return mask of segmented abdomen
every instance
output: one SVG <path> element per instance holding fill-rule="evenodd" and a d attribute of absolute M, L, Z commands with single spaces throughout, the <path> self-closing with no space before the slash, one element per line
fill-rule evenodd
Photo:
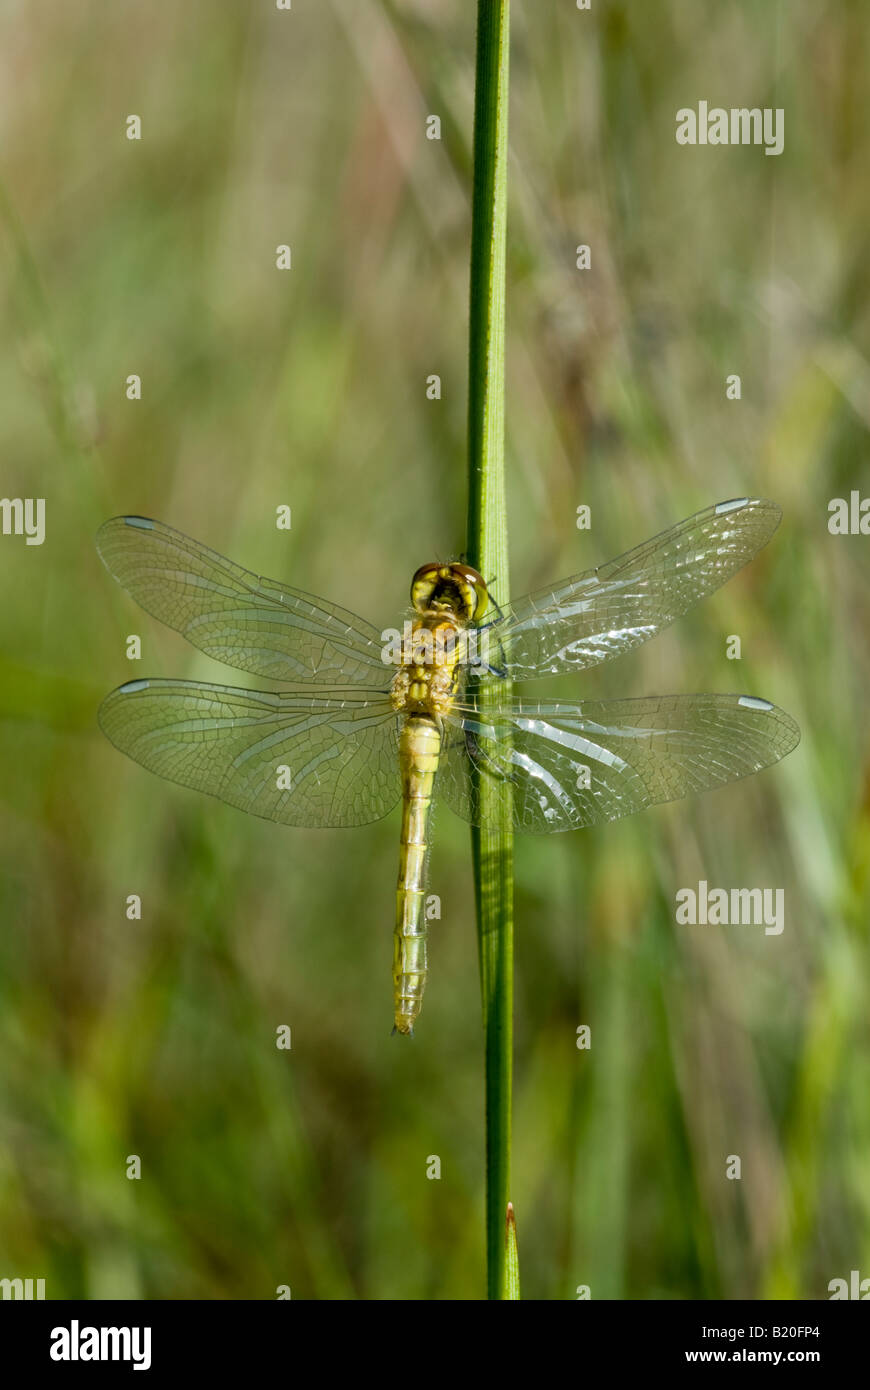
<path fill-rule="evenodd" d="M 426 716 L 411 716 L 406 720 L 400 735 L 399 750 L 403 803 L 393 967 L 395 1031 L 409 1035 L 421 1008 L 427 970 L 426 929 L 424 903 L 429 817 L 434 781 L 440 754 L 441 735 L 434 720 Z"/>

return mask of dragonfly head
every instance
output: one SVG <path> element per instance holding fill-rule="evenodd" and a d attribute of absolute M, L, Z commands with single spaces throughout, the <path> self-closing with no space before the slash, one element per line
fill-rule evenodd
<path fill-rule="evenodd" d="M 411 587 L 411 601 L 417 612 L 438 611 L 451 612 L 464 622 L 476 621 L 485 614 L 489 602 L 486 583 L 482 576 L 474 569 L 462 563 L 440 564 L 434 562 L 421 567 L 414 576 Z"/>

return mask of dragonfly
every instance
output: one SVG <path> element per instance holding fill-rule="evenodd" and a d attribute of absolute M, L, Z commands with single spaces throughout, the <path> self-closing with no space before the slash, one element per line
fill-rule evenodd
<path fill-rule="evenodd" d="M 801 733 L 792 717 L 765 699 L 742 694 L 690 694 L 589 701 L 537 700 L 513 695 L 514 683 L 575 673 L 615 658 L 648 640 L 724 583 L 767 543 L 780 521 L 780 508 L 770 500 L 742 498 L 715 504 L 606 563 L 499 607 L 482 575 L 464 563 L 425 563 L 412 579 L 410 614 L 400 629 L 382 629 L 318 597 L 250 572 L 165 524 L 139 516 L 119 516 L 102 525 L 96 540 L 103 564 L 144 610 L 183 635 L 207 656 L 282 688 L 255 690 L 183 679 L 136 679 L 108 694 L 99 711 L 100 726 L 114 746 L 152 772 L 263 818 L 295 827 L 350 827 L 378 821 L 401 803 L 400 860 L 393 945 L 393 1032 L 410 1036 L 421 1007 L 428 969 L 425 897 L 432 803 L 437 798 L 473 826 L 485 824 L 493 784 L 508 790 L 515 829 L 546 834 L 588 827 L 742 778 L 778 761 L 797 745 Z"/>

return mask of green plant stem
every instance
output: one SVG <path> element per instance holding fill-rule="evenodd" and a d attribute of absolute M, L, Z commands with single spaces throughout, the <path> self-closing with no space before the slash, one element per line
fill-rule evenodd
<path fill-rule="evenodd" d="M 509 0 L 478 0 L 470 300 L 468 452 L 468 552 L 470 563 L 483 574 L 501 607 L 508 601 L 508 560 L 504 468 L 505 273 L 509 46 Z M 513 1213 L 509 1219 L 511 1138 L 513 990 L 513 852 L 511 783 L 480 773 L 477 786 L 481 825 L 471 831 L 485 1037 L 487 1286 L 490 1299 L 519 1298 L 519 1281 Z M 484 712 L 497 709 L 510 693 L 507 679 L 481 681 L 480 703 Z"/>

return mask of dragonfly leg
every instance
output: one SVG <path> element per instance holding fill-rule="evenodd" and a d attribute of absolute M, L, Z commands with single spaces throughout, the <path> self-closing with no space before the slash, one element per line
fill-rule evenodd
<path fill-rule="evenodd" d="M 468 754 L 475 766 L 479 769 L 489 771 L 491 775 L 503 780 L 517 781 L 517 775 L 512 772 L 506 776 L 503 769 L 499 767 L 482 747 L 473 733 L 466 729 L 464 733 Z M 487 769 L 486 764 L 490 765 Z"/>
<path fill-rule="evenodd" d="M 504 613 L 494 596 L 490 591 L 490 585 L 496 582 L 495 577 L 487 584 L 487 592 L 490 603 L 491 602 L 497 613 L 500 621 L 504 621 Z"/>
<path fill-rule="evenodd" d="M 469 670 L 475 673 L 484 672 L 502 679 L 508 675 L 506 658 L 503 645 L 497 631 L 494 635 L 504 665 L 500 668 L 495 667 L 476 656 L 475 660 L 469 664 Z M 496 627 L 504 619 L 500 617 L 489 623 L 483 624 L 473 630 L 475 637 L 477 633 L 487 632 Z"/>

